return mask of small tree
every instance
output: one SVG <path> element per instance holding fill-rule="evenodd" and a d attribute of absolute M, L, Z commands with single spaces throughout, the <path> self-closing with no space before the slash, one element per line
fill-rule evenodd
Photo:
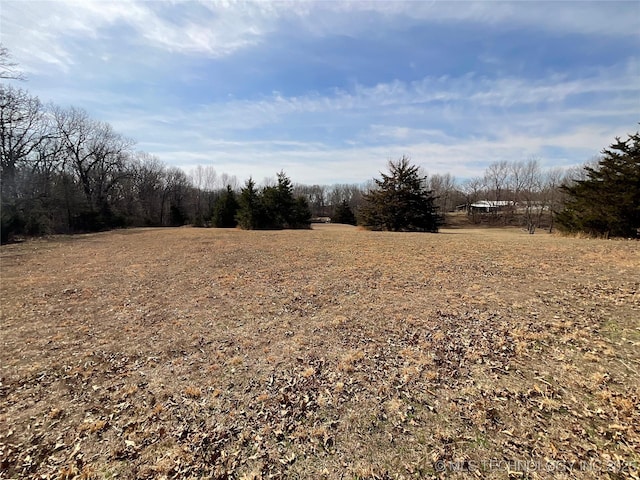
<path fill-rule="evenodd" d="M 362 219 L 364 224 L 374 229 L 393 231 L 414 231 L 437 232 L 441 221 L 434 203 L 434 196 L 426 187 L 426 177 L 420 176 L 418 167 L 410 164 L 409 158 L 403 156 L 398 162 L 389 161 L 389 174 L 381 174 L 383 179 L 374 179 L 377 187 L 365 195 L 365 204 L 362 210 Z"/>
<path fill-rule="evenodd" d="M 625 142 L 616 137 L 616 142 L 602 152 L 602 157 L 595 167 L 585 166 L 586 178 L 562 186 L 561 190 L 568 195 L 564 209 L 557 216 L 557 220 L 563 229 L 574 232 L 581 231 L 594 235 L 635 237 L 640 227 L 640 132 L 635 132 Z"/>
<path fill-rule="evenodd" d="M 336 208 L 335 212 L 331 219 L 332 223 L 348 224 L 352 225 L 356 225 L 356 219 L 355 215 L 353 211 L 346 200 L 343 200 Z"/>
<path fill-rule="evenodd" d="M 238 223 L 236 217 L 239 208 L 239 204 L 235 193 L 229 184 L 226 190 L 217 200 L 214 206 L 213 225 L 218 228 L 235 228 Z"/>

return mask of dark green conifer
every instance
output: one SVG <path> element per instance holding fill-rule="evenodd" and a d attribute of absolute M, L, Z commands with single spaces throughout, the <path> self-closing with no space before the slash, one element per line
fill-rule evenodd
<path fill-rule="evenodd" d="M 398 162 L 389 161 L 389 174 L 381 174 L 383 179 L 374 179 L 377 187 L 365 195 L 365 204 L 361 212 L 363 224 L 374 229 L 392 231 L 414 231 L 437 232 L 441 223 L 441 219 L 434 204 L 434 197 L 431 191 L 426 188 L 426 177 L 420 175 L 418 167 L 410 164 L 409 158 L 403 156 Z"/>
<path fill-rule="evenodd" d="M 578 180 L 569 185 L 563 185 L 561 188 L 568 196 L 564 209 L 557 214 L 557 220 L 562 229 L 571 232 L 585 232 L 592 235 L 627 237 L 637 237 L 640 226 L 640 132 L 635 132 L 625 142 L 616 137 L 616 142 L 602 152 L 602 156 L 596 167 L 585 167 L 587 179 Z"/>
<path fill-rule="evenodd" d="M 241 191 L 239 199 L 239 208 L 236 217 L 238 224 L 244 229 L 249 230 L 263 228 L 264 218 L 264 211 L 259 193 L 256 188 L 256 184 L 251 177 L 246 182 L 244 187 Z"/>
<path fill-rule="evenodd" d="M 346 200 L 343 200 L 336 208 L 335 212 L 331 219 L 332 223 L 348 224 L 352 225 L 356 225 L 356 218 L 354 213 L 349 204 Z"/>
<path fill-rule="evenodd" d="M 232 190 L 230 185 L 228 185 L 226 190 L 217 200 L 214 206 L 213 226 L 219 228 L 235 228 L 238 223 L 236 218 L 239 208 L 239 204 L 234 191 Z"/>

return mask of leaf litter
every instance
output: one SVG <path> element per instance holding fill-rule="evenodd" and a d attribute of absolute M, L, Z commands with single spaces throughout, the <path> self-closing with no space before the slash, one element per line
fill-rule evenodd
<path fill-rule="evenodd" d="M 456 230 L 437 235 L 380 233 L 335 226 L 321 226 L 308 232 L 255 232 L 197 229 L 146 229 L 35 241 L 2 247 L 2 368 L 0 390 L 0 478 L 469 478 L 638 478 L 640 455 L 640 294 L 640 249 L 637 242 L 576 239 L 545 235 L 528 236 L 517 230 Z"/>

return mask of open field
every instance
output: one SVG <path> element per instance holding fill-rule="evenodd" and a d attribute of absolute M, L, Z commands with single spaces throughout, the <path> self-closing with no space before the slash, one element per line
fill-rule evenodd
<path fill-rule="evenodd" d="M 446 230 L 437 235 L 370 232 L 326 224 L 311 231 L 262 232 L 187 228 L 131 230 L 33 241 L 0 248 L 2 311 L 0 410 L 0 478 L 522 478 L 639 478 L 640 450 L 640 242 L 562 238 L 542 233 L 531 236 L 519 230 Z"/>

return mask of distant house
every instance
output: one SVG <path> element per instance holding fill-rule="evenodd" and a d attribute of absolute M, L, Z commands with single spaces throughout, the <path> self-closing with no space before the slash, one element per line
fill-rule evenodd
<path fill-rule="evenodd" d="M 497 201 L 481 200 L 468 205 L 468 211 L 471 213 L 485 213 L 496 212 L 506 210 L 515 207 L 515 202 L 511 201 Z"/>

